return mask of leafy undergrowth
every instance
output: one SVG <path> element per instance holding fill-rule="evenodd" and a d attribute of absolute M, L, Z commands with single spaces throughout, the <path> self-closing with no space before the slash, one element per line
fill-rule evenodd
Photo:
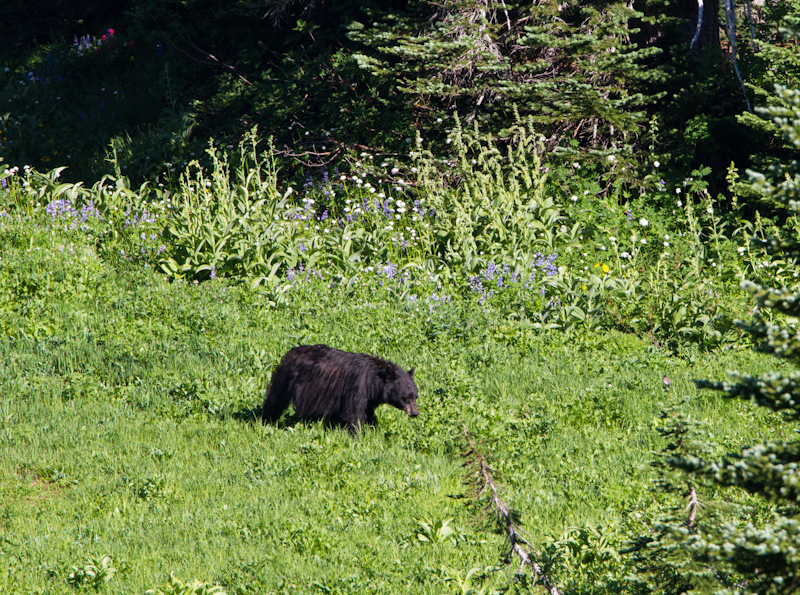
<path fill-rule="evenodd" d="M 93 241 L 44 232 L 5 236 L 0 254 L 0 309 L 3 322 L 0 361 L 0 592 L 74 593 L 91 588 L 117 594 L 167 588 L 171 579 L 221 586 L 229 593 L 415 593 L 490 592 L 512 584 L 511 592 L 538 592 L 535 586 L 509 572 L 506 543 L 490 527 L 463 469 L 464 426 L 490 457 L 507 502 L 517 510 L 533 544 L 555 560 L 550 567 L 565 593 L 590 593 L 627 575 L 622 545 L 661 504 L 661 495 L 652 492 L 650 462 L 662 446 L 656 430 L 660 410 L 689 396 L 686 412 L 707 424 L 722 453 L 779 431 L 779 423 L 743 403 L 724 403 L 718 395 L 697 393 L 692 378 L 723 379 L 729 367 L 753 374 L 773 364 L 750 351 L 687 353 L 680 359 L 637 337 L 616 332 L 545 332 L 458 299 L 437 304 L 398 299 L 390 286 L 329 287 L 325 281 L 309 279 L 284 306 L 274 307 L 258 292 L 220 278 L 203 283 L 173 282 L 134 263 L 101 259 Z M 345 432 L 284 417 L 276 426 L 263 426 L 253 416 L 275 364 L 291 345 L 318 342 L 381 355 L 418 371 L 420 417 L 412 420 L 393 408 L 378 409 L 378 424 L 356 441 Z M 669 390 L 661 383 L 664 373 L 673 380 Z"/>

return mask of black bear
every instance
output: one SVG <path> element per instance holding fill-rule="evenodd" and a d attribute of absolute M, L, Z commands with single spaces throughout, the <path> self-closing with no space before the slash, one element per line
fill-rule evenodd
<path fill-rule="evenodd" d="M 375 423 L 374 409 L 378 406 L 385 403 L 404 411 L 412 418 L 418 415 L 417 401 L 418 391 L 413 377 L 414 367 L 407 372 L 394 363 L 361 353 L 346 352 L 324 345 L 302 345 L 288 351 L 274 372 L 263 403 L 261 416 L 264 423 L 276 421 L 291 402 L 297 417 L 304 420 L 324 419 L 344 427 L 356 434 L 362 425 Z"/>

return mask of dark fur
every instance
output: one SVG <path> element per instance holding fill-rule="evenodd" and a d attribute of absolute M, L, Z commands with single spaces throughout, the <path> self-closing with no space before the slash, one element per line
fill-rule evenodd
<path fill-rule="evenodd" d="M 413 377 L 414 367 L 407 372 L 394 363 L 364 354 L 341 351 L 324 345 L 297 346 L 288 352 L 273 373 L 262 408 L 262 419 L 265 423 L 276 421 L 291 402 L 298 418 L 306 420 L 324 419 L 347 428 L 355 434 L 361 425 L 375 423 L 374 409 L 381 404 L 388 404 L 406 412 L 411 418 L 418 415 L 417 400 L 418 392 Z"/>

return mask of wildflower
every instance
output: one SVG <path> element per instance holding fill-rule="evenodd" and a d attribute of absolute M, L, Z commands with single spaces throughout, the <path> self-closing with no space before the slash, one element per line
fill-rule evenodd
<path fill-rule="evenodd" d="M 659 161 L 655 161 L 653 164 L 655 168 L 659 168 L 660 167 L 660 163 Z"/>
<path fill-rule="evenodd" d="M 737 248 L 737 252 L 740 254 L 743 254 L 745 251 L 747 249 L 743 246 Z"/>
<path fill-rule="evenodd" d="M 680 195 L 682 191 L 681 188 L 676 188 L 675 190 L 676 194 Z"/>
<path fill-rule="evenodd" d="M 639 222 L 640 226 L 645 227 L 647 227 L 649 224 L 648 220 L 644 217 L 639 220 Z"/>
<path fill-rule="evenodd" d="M 572 202 L 577 202 L 578 198 L 578 196 L 576 195 L 572 195 L 571 198 Z"/>
<path fill-rule="evenodd" d="M 381 267 L 381 272 L 387 276 L 390 279 L 394 278 L 397 269 L 395 265 L 388 261 L 387 264 Z"/>

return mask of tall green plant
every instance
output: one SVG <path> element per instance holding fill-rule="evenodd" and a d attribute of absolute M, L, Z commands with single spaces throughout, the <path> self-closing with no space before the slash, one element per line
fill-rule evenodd
<path fill-rule="evenodd" d="M 414 155 L 418 169 L 419 191 L 437 215 L 432 230 L 433 249 L 439 257 L 441 269 L 449 275 L 460 274 L 473 275 L 484 269 L 488 262 L 504 263 L 523 270 L 530 268 L 538 257 L 575 247 L 581 227 L 576 223 L 568 227 L 564 216 L 554 197 L 546 189 L 547 176 L 542 167 L 541 154 L 545 151 L 540 138 L 529 121 L 513 127 L 510 142 L 503 148 L 475 125 L 464 130 L 458 120 L 450 138 L 454 153 L 451 158 L 439 163 L 429 151 L 423 150 L 420 139 Z"/>

